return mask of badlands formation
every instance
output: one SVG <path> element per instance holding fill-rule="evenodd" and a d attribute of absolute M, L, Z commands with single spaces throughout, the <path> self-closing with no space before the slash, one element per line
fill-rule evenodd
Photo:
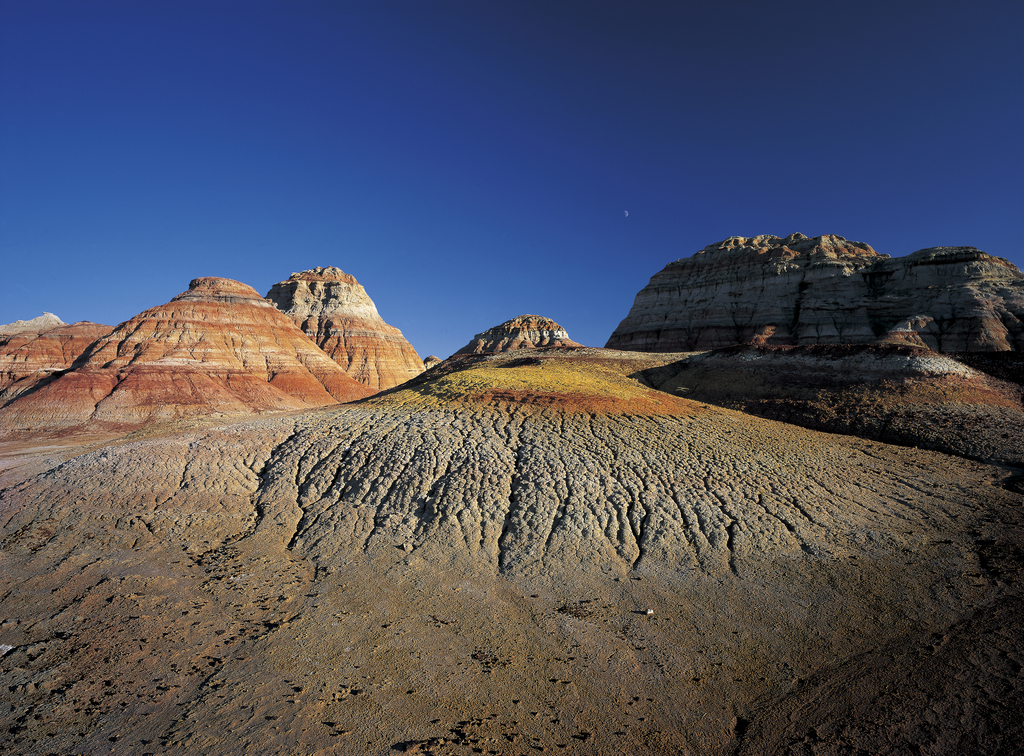
<path fill-rule="evenodd" d="M 52 380 L 71 368 L 75 362 L 93 342 L 114 330 L 109 326 L 88 322 L 67 325 L 48 313 L 44 317 L 0 327 L 0 408 L 18 396 L 43 383 Z"/>
<path fill-rule="evenodd" d="M 733 237 L 665 266 L 636 297 L 633 307 L 606 343 L 608 348 L 666 352 L 716 349 L 742 343 L 789 345 L 899 343 L 945 352 L 984 351 L 1024 351 L 1024 275 L 1009 262 L 969 247 L 942 247 L 921 250 L 901 259 L 877 254 L 869 245 L 830 235 L 811 238 L 795 233 L 783 239 L 775 236 Z"/>
<path fill-rule="evenodd" d="M 581 345 L 569 339 L 567 332 L 558 324 L 547 318 L 534 315 L 520 315 L 474 336 L 470 343 L 458 350 L 455 354 L 476 354 L 502 352 L 519 349 L 527 349 L 539 347 L 576 347 Z"/>
<path fill-rule="evenodd" d="M 1020 370 L 1013 361 L 942 355 L 912 344 L 791 346 L 762 343 L 703 353 L 663 353 L 539 345 L 526 338 L 524 348 L 455 355 L 397 386 L 352 402 L 238 418 L 196 415 L 143 425 L 113 440 L 0 435 L 0 729 L 3 754 L 534 754 L 1001 754 L 1018 752 L 1024 739 L 1024 508 Z M 84 370 L 128 370 L 127 355 L 172 354 L 158 369 L 192 375 L 209 345 L 187 359 L 167 345 L 195 333 L 197 319 L 147 312 L 91 346 L 70 371 L 0 409 L 1 422 L 22 402 Z M 223 306 L 214 319 L 240 340 L 258 311 L 277 348 L 298 355 L 295 324 L 241 284 L 202 278 L 166 308 Z M 211 367 L 222 370 L 228 351 L 254 376 L 252 355 L 270 344 L 220 345 Z M 533 316 L 525 332 L 565 330 Z M 501 346 L 507 333 L 478 341 Z"/>
<path fill-rule="evenodd" d="M 390 388 L 404 382 L 423 371 L 424 365 L 413 348 L 398 329 L 385 323 L 378 313 L 375 305 L 355 278 L 334 267 L 322 267 L 293 274 L 287 281 L 274 284 L 266 298 L 292 319 L 301 330 L 352 377 L 376 391 Z"/>
<path fill-rule="evenodd" d="M 88 425 L 93 428 L 127 429 L 155 421 L 218 414 L 239 414 L 316 407 L 361 398 L 374 392 L 354 380 L 311 342 L 293 323 L 247 285 L 220 278 L 199 278 L 191 282 L 189 289 L 166 304 L 141 313 L 92 343 L 67 371 L 37 385 L 5 404 L 0 415 L 0 431 L 67 431 Z"/>

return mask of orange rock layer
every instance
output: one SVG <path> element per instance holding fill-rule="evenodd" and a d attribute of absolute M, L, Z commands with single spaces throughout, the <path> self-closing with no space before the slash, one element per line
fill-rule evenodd
<path fill-rule="evenodd" d="M 84 321 L 69 325 L 63 325 L 40 332 L 22 331 L 16 333 L 0 335 L 0 407 L 43 382 L 52 379 L 56 374 L 70 369 L 75 361 L 92 343 L 112 330 L 110 326 Z"/>
<path fill-rule="evenodd" d="M 189 290 L 162 306 L 149 309 L 121 325 L 94 343 L 76 363 L 74 369 L 8 404 L 0 414 L 0 426 L 3 430 L 62 429 L 86 424 L 120 428 L 139 426 L 150 422 L 218 413 L 227 414 L 303 409 L 354 400 L 374 393 L 348 376 L 289 320 L 247 285 L 220 278 L 199 278 L 191 282 Z"/>
<path fill-rule="evenodd" d="M 423 364 L 415 350 L 398 329 L 386 323 L 379 315 L 373 302 L 355 278 L 335 267 L 321 267 L 293 274 L 287 281 L 275 283 L 266 298 L 293 320 L 302 331 L 354 379 L 375 390 L 384 390 L 403 383 L 423 371 Z"/>

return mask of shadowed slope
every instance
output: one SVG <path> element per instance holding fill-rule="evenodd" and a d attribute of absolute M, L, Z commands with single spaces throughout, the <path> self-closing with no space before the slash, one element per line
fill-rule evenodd
<path fill-rule="evenodd" d="M 815 429 L 928 448 L 984 460 L 1024 467 L 1024 410 L 1021 387 L 974 370 L 948 356 L 909 346 L 824 345 L 798 348 L 742 346 L 692 355 L 637 375 L 669 393 Z"/>
<path fill-rule="evenodd" d="M 51 379 L 58 373 L 68 370 L 92 343 L 113 330 L 108 326 L 84 321 L 69 325 L 60 325 L 41 332 L 24 329 L 8 334 L 0 334 L 0 407 L 22 394 Z"/>
<path fill-rule="evenodd" d="M 896 343 L 929 348 L 941 352 L 976 351 L 1021 351 L 1024 347 L 1024 275 L 1010 262 L 970 247 L 939 247 L 921 250 L 900 259 L 878 254 L 869 245 L 832 235 L 810 238 L 798 233 L 784 238 L 768 235 L 729 238 L 667 265 L 637 295 L 629 313 L 608 340 L 609 348 L 665 352 L 715 349 L 743 343 L 785 345 Z"/>

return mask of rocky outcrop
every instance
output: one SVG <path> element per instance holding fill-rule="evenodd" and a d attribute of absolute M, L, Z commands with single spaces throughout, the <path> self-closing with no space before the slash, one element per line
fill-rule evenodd
<path fill-rule="evenodd" d="M 25 330 L 0 335 L 0 407 L 42 382 L 52 379 L 58 373 L 71 369 L 76 359 L 83 354 L 92 343 L 112 330 L 110 326 L 83 321 L 70 325 L 62 325 L 38 332 Z M 42 320 L 38 318 L 33 321 L 19 321 L 25 324 Z"/>
<path fill-rule="evenodd" d="M 431 355 L 423 359 L 423 361 L 425 371 L 430 369 L 436 365 L 441 363 L 443 360 L 435 355 Z"/>
<path fill-rule="evenodd" d="M 30 320 L 20 320 L 7 324 L 0 324 L 0 334 L 11 334 L 23 332 L 30 332 L 39 333 L 59 326 L 66 325 L 61 319 L 52 313 L 44 312 L 42 315 Z"/>
<path fill-rule="evenodd" d="M 783 239 L 775 236 L 733 237 L 665 266 L 637 296 L 628 316 L 622 321 L 607 343 L 608 348 L 665 352 L 704 350 L 744 343 L 784 345 L 894 343 L 925 347 L 939 352 L 1024 350 L 1024 276 L 1012 263 L 970 247 L 941 247 L 921 250 L 901 259 L 878 254 L 869 245 L 835 236 L 808 237 L 794 233 Z"/>
<path fill-rule="evenodd" d="M 581 345 L 569 339 L 567 332 L 557 323 L 547 318 L 534 315 L 520 315 L 475 336 L 471 342 L 456 352 L 456 354 L 482 354 L 540 347 L 580 347 Z"/>
<path fill-rule="evenodd" d="M 385 323 L 378 313 L 375 305 L 355 278 L 335 267 L 320 267 L 292 274 L 288 280 L 274 284 L 266 298 L 296 323 L 300 329 L 352 377 L 375 390 L 383 390 L 400 384 L 422 372 L 423 364 L 414 349 L 398 329 Z"/>
<path fill-rule="evenodd" d="M 231 414 L 303 409 L 354 400 L 374 393 L 348 375 L 304 336 L 294 323 L 245 284 L 221 278 L 200 278 L 192 281 L 188 290 L 165 305 L 149 309 L 121 325 L 89 347 L 68 372 L 7 404 L 0 413 L 0 428 L 7 431 L 33 429 L 60 429 L 88 424 L 92 427 L 132 428 L 154 421 L 220 413 Z"/>

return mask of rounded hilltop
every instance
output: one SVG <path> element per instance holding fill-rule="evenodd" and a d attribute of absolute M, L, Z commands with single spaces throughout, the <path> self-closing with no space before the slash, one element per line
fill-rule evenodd
<path fill-rule="evenodd" d="M 22 393 L 4 407 L 0 428 L 5 431 L 64 431 L 77 428 L 128 429 L 156 422 L 203 416 L 251 414 L 318 407 L 365 397 L 374 392 L 351 378 L 309 340 L 299 328 L 248 285 L 225 278 L 203 277 L 192 280 L 188 289 L 167 303 L 146 310 L 93 341 L 75 360 L 70 368 Z"/>
<path fill-rule="evenodd" d="M 334 266 L 318 267 L 307 270 L 291 274 L 288 281 L 308 281 L 331 282 L 340 282 L 354 285 L 358 285 L 355 277 Z"/>
<path fill-rule="evenodd" d="M 654 389 L 634 376 L 675 360 L 677 355 L 655 355 L 579 347 L 570 350 L 546 347 L 485 354 L 460 354 L 434 365 L 428 371 L 405 384 L 371 399 L 374 405 L 432 408 L 488 408 L 498 411 L 552 412 L 561 414 L 626 415 L 689 415 L 700 410 L 696 403 Z"/>
<path fill-rule="evenodd" d="M 542 347 L 581 347 L 582 345 L 570 339 L 565 329 L 553 320 L 538 315 L 524 314 L 513 318 L 476 335 L 467 345 L 458 350 L 455 354 L 484 354 Z"/>
<path fill-rule="evenodd" d="M 192 280 L 187 291 L 180 294 L 173 298 L 171 302 L 197 302 L 228 303 L 237 302 L 260 307 L 266 306 L 265 300 L 250 286 L 241 282 L 229 279 L 216 277 L 200 277 Z"/>

